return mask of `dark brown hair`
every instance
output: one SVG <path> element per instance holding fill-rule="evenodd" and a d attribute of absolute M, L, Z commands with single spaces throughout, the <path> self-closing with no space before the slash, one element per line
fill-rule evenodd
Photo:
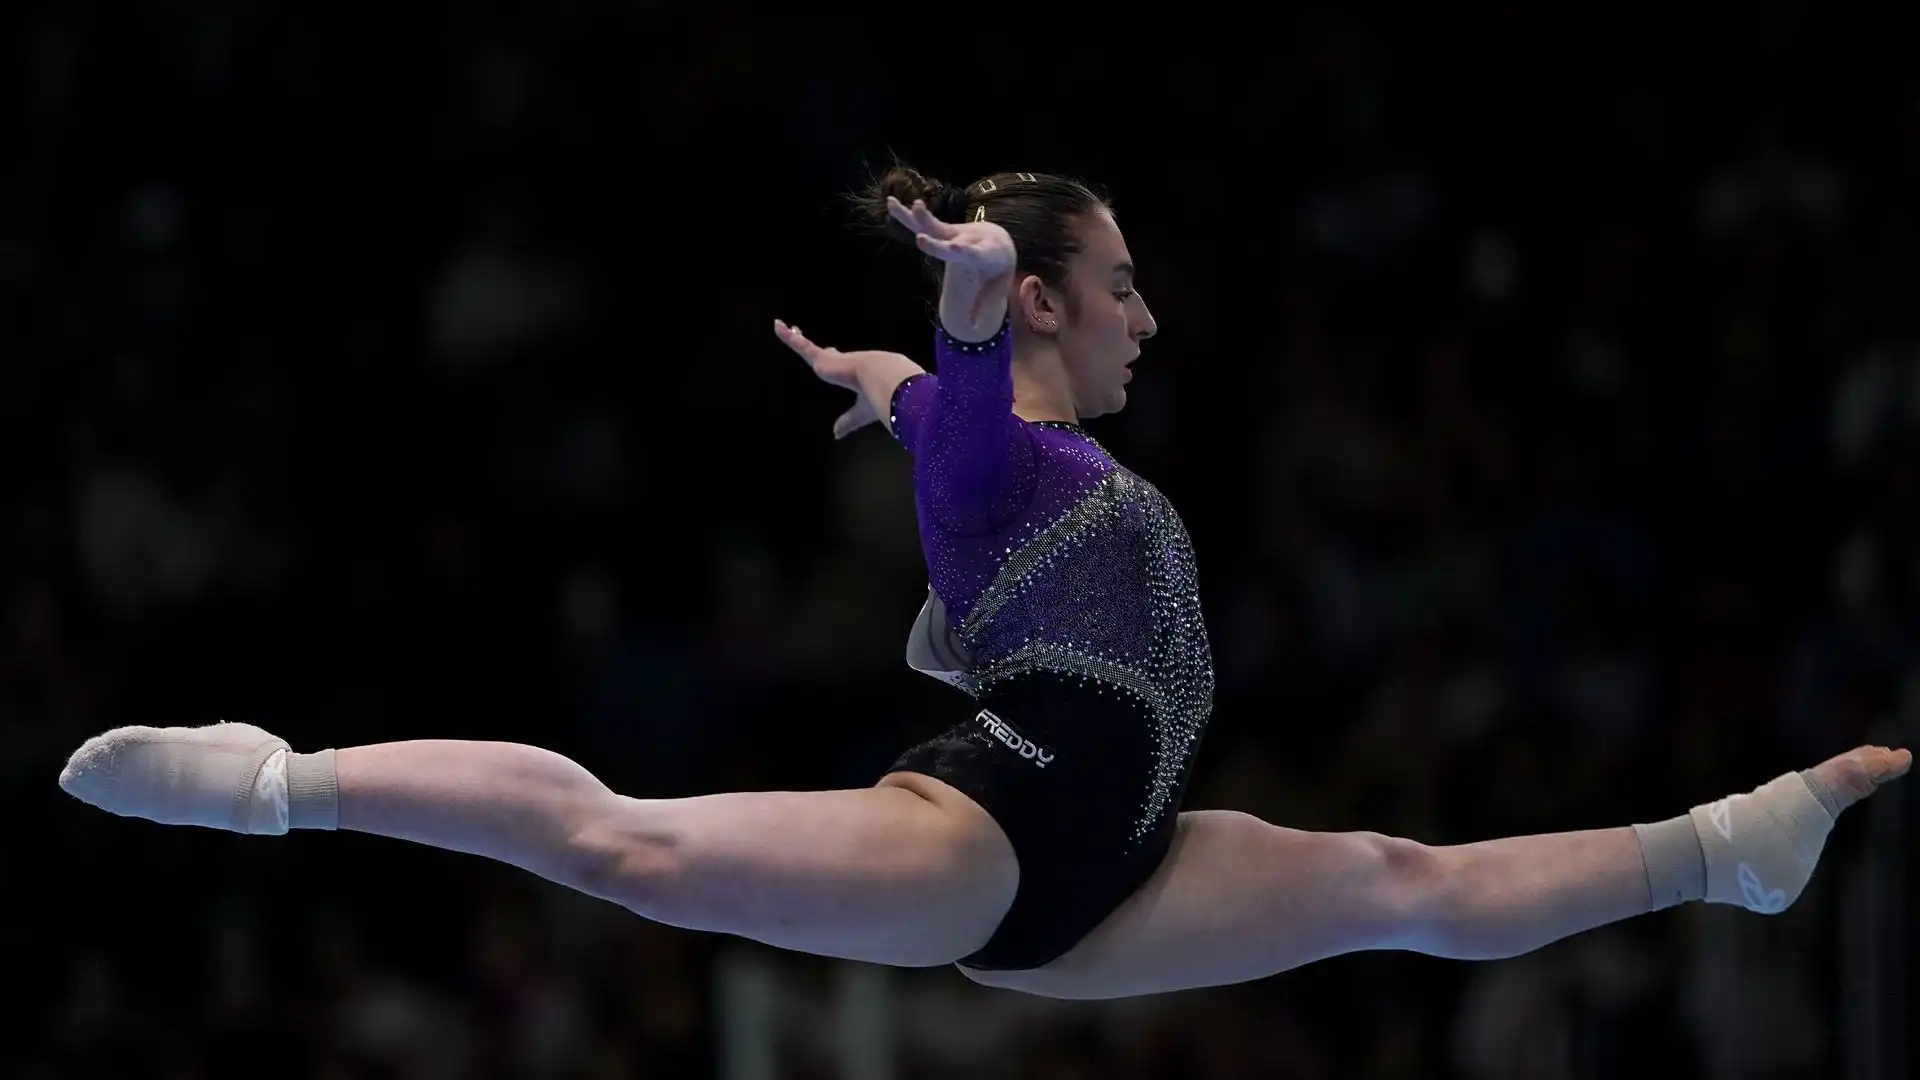
<path fill-rule="evenodd" d="M 891 220 L 885 201 L 889 194 L 907 206 L 922 199 L 936 217 L 951 223 L 985 219 L 1006 229 L 1018 251 L 1018 272 L 1035 275 L 1052 288 L 1064 291 L 1069 257 L 1081 250 L 1075 228 L 1078 220 L 1108 207 L 1108 200 L 1078 180 L 1042 173 L 1014 172 L 996 173 L 964 187 L 955 187 L 898 161 L 855 199 L 863 222 L 882 229 L 890 238 L 912 244 L 912 233 Z M 925 259 L 937 287 L 943 267 L 937 259 Z"/>

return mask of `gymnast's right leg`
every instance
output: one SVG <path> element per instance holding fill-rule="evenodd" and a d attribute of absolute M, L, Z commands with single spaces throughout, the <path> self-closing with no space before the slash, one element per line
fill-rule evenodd
<path fill-rule="evenodd" d="M 62 789 L 87 803 L 126 817 L 274 835 L 292 828 L 337 828 L 406 840 L 505 862 L 672 926 L 730 934 L 817 955 L 902 966 L 940 966 L 970 953 L 987 942 L 1013 898 L 1019 874 L 1012 847 L 996 824 L 977 804 L 938 780 L 910 773 L 890 775 L 874 788 L 842 791 L 730 793 L 675 800 L 644 800 L 618 796 L 578 764 L 560 755 L 522 744 L 452 741 L 398 742 L 296 755 L 277 737 L 248 724 L 220 724 L 197 728 L 121 728 L 87 740 L 60 775 Z"/>
<path fill-rule="evenodd" d="M 1043 968 L 1013 972 L 962 970 L 986 984 L 1060 999 L 1128 997 L 1261 979 L 1326 958 L 1362 950 L 1398 950 L 1467 961 L 1519 956 L 1561 939 L 1687 901 L 1710 901 L 1775 915 L 1790 906 L 1809 881 L 1839 814 L 1908 771 L 1912 758 L 1906 751 L 1865 746 L 1656 824 L 1504 838 L 1439 848 L 1373 833 L 1314 833 L 1283 828 L 1231 811 L 1182 813 L 1169 854 L 1146 884 L 1071 951 Z"/>

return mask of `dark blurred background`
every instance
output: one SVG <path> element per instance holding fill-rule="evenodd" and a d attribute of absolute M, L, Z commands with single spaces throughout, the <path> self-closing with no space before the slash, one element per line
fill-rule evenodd
<path fill-rule="evenodd" d="M 10 1006 L 0 1074 L 22 1077 L 555 1078 L 1596 1078 L 1651 1066 L 1708 1078 L 1912 1076 L 1911 796 L 1893 791 L 1845 820 L 1806 898 L 1777 920 L 1695 905 L 1487 965 L 1387 954 L 1346 957 L 1249 986 L 1086 1007 L 981 990 L 955 974 L 841 966 L 660 927 L 501 866 L 350 834 L 253 839 L 113 819 L 64 798 L 52 781 L 71 748 L 108 726 L 250 720 L 309 748 L 425 736 L 520 739 L 570 753 L 634 796 L 869 784 L 903 746 L 953 722 L 963 699 L 904 667 L 903 638 L 924 593 L 905 455 L 876 429 L 836 445 L 829 422 L 845 404 L 772 339 L 776 316 L 833 345 L 930 353 L 919 270 L 849 230 L 841 197 L 896 153 L 958 183 L 1001 169 L 1073 172 L 1111 190 L 1160 325 L 1123 414 L 1094 422 L 1098 437 L 1180 506 L 1196 542 L 1221 686 L 1189 807 L 1238 807 L 1294 827 L 1383 830 L 1433 842 L 1660 819 L 1865 740 L 1910 741 L 1920 725 L 1915 490 L 1920 454 L 1920 118 L 1911 5 L 1671 6 L 1646 19 L 1607 5 L 1484 4 L 1467 13 L 1319 4 L 1186 20 L 1151 11 L 952 9 L 931 22 L 569 2 L 534 7 L 29 4 L 0 26 L 0 433 L 6 456 L 0 585 Z"/>

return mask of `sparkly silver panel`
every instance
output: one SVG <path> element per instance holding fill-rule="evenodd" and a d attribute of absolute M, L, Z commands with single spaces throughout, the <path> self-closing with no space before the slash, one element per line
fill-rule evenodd
<path fill-rule="evenodd" d="M 1155 486 L 1115 465 L 1064 513 L 1006 554 L 994 579 L 963 620 L 958 633 L 975 663 L 955 684 L 978 697 L 1000 681 L 1038 670 L 1077 676 L 1136 705 L 1153 734 L 1157 750 L 1132 839 L 1143 839 L 1176 806 L 1211 709 L 1215 677 L 1198 595 L 1195 562 L 1189 536 L 1171 504 Z"/>

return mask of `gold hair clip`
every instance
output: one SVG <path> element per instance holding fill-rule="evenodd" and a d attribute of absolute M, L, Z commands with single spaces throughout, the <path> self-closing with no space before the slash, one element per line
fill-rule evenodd
<path fill-rule="evenodd" d="M 977 222 L 986 220 L 986 209 L 983 204 L 975 209 L 972 220 Z"/>
<path fill-rule="evenodd" d="M 980 180 L 971 186 L 970 190 L 973 195 L 983 195 L 990 194 L 1000 189 L 1001 185 L 993 178 L 989 177 Z M 1029 172 L 1015 172 L 1008 175 L 1012 178 L 1012 182 L 1018 182 L 1037 183 L 1037 176 Z"/>

